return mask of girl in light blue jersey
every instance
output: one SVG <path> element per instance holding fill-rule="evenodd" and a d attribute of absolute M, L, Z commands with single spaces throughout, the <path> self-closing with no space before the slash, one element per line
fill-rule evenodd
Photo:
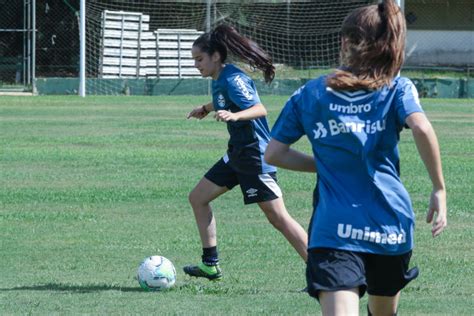
<path fill-rule="evenodd" d="M 357 9 L 347 16 L 342 26 L 341 67 L 332 74 L 310 81 L 291 96 L 281 113 L 272 131 L 272 137 L 265 154 L 265 160 L 273 165 L 289 169 L 318 173 L 314 199 L 314 212 L 310 223 L 307 273 L 308 293 L 320 301 L 323 315 L 358 315 L 360 298 L 367 291 L 369 295 L 368 313 L 375 315 L 396 315 L 400 290 L 419 274 L 417 269 L 408 269 L 413 244 L 414 214 L 409 196 L 400 179 L 398 144 L 400 132 L 405 126 L 410 128 L 433 185 L 427 217 L 427 222 L 433 222 L 432 231 L 433 237 L 439 235 L 447 224 L 445 187 L 437 138 L 420 105 L 416 89 L 411 81 L 397 75 L 403 63 L 406 31 L 404 16 L 393 0 L 386 0 L 381 3 Z M 312 157 L 289 147 L 304 135 L 308 136 L 313 152 Z"/>
<path fill-rule="evenodd" d="M 203 248 L 202 262 L 197 265 L 184 266 L 184 272 L 191 276 L 207 278 L 211 280 L 218 279 L 222 277 L 217 250 L 216 223 L 209 203 L 235 186 L 240 184 L 245 204 L 257 203 L 268 219 L 286 238 L 306 262 L 307 255 L 307 233 L 288 213 L 283 202 L 281 191 L 276 181 L 276 168 L 266 163 L 263 158 L 264 152 L 270 139 L 270 133 L 266 117 L 267 113 L 259 98 L 254 82 L 242 70 L 231 64 L 226 64 L 227 56 L 231 55 L 255 68 L 262 70 L 266 81 L 271 82 L 274 76 L 274 67 L 269 56 L 254 42 L 242 36 L 230 26 L 220 25 L 211 32 L 203 34 L 193 43 L 192 52 L 196 67 L 204 77 L 212 77 L 212 102 L 194 109 L 188 114 L 188 118 L 204 119 L 212 110 L 216 112 L 214 117 L 219 121 L 225 122 L 230 136 L 226 153 L 203 177 L 189 195 L 189 200 L 194 212 Z"/>

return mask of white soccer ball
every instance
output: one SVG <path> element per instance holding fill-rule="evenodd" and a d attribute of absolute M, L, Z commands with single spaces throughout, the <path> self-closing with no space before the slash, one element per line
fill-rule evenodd
<path fill-rule="evenodd" d="M 148 291 L 160 291 L 165 290 L 171 288 L 175 284 L 176 280 L 176 271 L 174 266 L 171 261 L 166 258 L 162 256 L 151 256 L 144 259 L 141 263 L 138 269 L 137 274 L 137 278 L 139 283 L 142 288 Z"/>

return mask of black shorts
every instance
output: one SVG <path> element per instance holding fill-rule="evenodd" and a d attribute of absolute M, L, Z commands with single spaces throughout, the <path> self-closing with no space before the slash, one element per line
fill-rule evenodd
<path fill-rule="evenodd" d="M 281 191 L 277 183 L 276 172 L 264 174 L 246 174 L 238 173 L 227 164 L 226 164 L 222 158 L 205 174 L 205 178 L 219 186 L 226 187 L 230 190 L 237 185 L 240 184 L 244 199 L 244 203 L 247 204 L 262 202 L 276 199 L 282 196 Z"/>
<path fill-rule="evenodd" d="M 309 295 L 318 298 L 319 291 L 329 291 L 346 290 L 354 288 L 359 288 L 359 296 L 362 297 L 367 290 L 369 295 L 384 296 L 394 296 L 412 280 L 418 276 L 418 268 L 408 269 L 411 255 L 411 251 L 401 255 L 382 255 L 325 248 L 308 249 L 308 261 L 306 275 Z"/>

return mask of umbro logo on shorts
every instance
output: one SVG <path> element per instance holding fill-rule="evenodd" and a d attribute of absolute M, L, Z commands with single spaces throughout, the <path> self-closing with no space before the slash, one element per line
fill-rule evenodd
<path fill-rule="evenodd" d="M 258 190 L 254 188 L 251 188 L 246 191 L 248 197 L 253 197 L 257 196 L 257 194 Z"/>

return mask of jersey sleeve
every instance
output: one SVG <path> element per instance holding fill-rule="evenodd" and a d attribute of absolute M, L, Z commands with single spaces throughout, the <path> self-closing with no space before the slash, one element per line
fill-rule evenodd
<path fill-rule="evenodd" d="M 415 86 L 412 81 L 406 78 L 401 78 L 400 85 L 397 91 L 396 100 L 396 110 L 398 123 L 401 127 L 405 126 L 405 121 L 408 116 L 413 113 L 418 112 L 423 112 L 419 99 L 417 90 Z"/>
<path fill-rule="evenodd" d="M 301 98 L 301 92 L 302 88 L 301 88 L 291 96 L 285 105 L 272 129 L 271 136 L 278 141 L 286 144 L 290 144 L 294 143 L 300 139 L 305 133 L 301 120 L 300 110 L 298 109 Z"/>
<path fill-rule="evenodd" d="M 240 74 L 238 74 L 228 79 L 228 85 L 227 89 L 228 95 L 231 101 L 241 109 L 244 110 L 253 106 L 261 102 L 254 84 L 252 80 L 249 78 Z"/>

